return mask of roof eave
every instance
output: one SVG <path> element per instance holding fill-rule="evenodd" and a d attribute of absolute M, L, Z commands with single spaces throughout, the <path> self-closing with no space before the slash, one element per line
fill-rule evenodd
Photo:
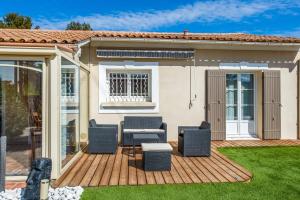
<path fill-rule="evenodd" d="M 157 39 L 151 38 L 126 38 L 106 37 L 91 37 L 91 41 L 121 41 L 140 42 L 167 43 L 188 44 L 198 44 L 225 45 L 223 44 L 232 45 L 241 45 L 262 46 L 287 46 L 300 47 L 300 43 L 295 43 L 275 42 L 256 42 L 236 41 L 222 41 L 202 40 L 198 40 L 178 39 L 161 39 L 155 38 Z"/>

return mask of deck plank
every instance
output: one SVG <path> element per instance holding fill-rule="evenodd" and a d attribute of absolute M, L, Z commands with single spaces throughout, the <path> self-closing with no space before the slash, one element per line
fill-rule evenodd
<path fill-rule="evenodd" d="M 83 178 L 80 184 L 80 186 L 84 187 L 88 187 L 91 180 L 94 175 L 98 165 L 99 165 L 100 161 L 102 157 L 102 155 L 98 154 L 94 160 L 86 174 Z"/>
<path fill-rule="evenodd" d="M 139 185 L 143 185 L 147 184 L 145 173 L 144 169 L 143 171 L 142 160 L 142 155 L 140 154 L 136 154 L 135 157 L 136 166 L 137 170 L 137 184 Z"/>
<path fill-rule="evenodd" d="M 202 163 L 198 161 L 199 160 L 195 157 L 193 157 L 189 159 L 191 159 L 191 160 L 198 168 L 211 182 L 219 182 L 219 181 L 214 174 L 209 171 L 203 164 L 202 166 Z"/>
<path fill-rule="evenodd" d="M 184 182 L 178 173 L 173 163 L 172 162 L 170 174 L 172 177 L 174 181 L 174 183 L 179 184 L 184 183 Z"/>
<path fill-rule="evenodd" d="M 174 167 L 180 176 L 184 183 L 193 183 L 193 182 L 189 177 L 188 175 L 178 162 L 176 158 L 174 157 L 176 156 L 172 156 L 172 162 L 174 166 Z"/>
<path fill-rule="evenodd" d="M 67 186 L 69 185 L 71 181 L 81 168 L 84 163 L 88 157 L 90 155 L 86 154 L 83 154 L 83 155 L 79 161 L 69 172 L 65 179 L 63 180 L 62 181 L 59 186 L 62 187 Z"/>
<path fill-rule="evenodd" d="M 89 155 L 88 157 L 80 169 L 78 173 L 74 177 L 71 181 L 69 185 L 69 186 L 73 187 L 79 185 L 83 179 L 83 178 L 86 174 L 90 167 L 96 156 L 97 155 Z"/>
<path fill-rule="evenodd" d="M 129 155 L 128 163 L 129 167 L 128 184 L 131 185 L 137 185 L 137 172 L 136 168 L 135 157 L 134 157 L 131 155 Z"/>
<path fill-rule="evenodd" d="M 116 153 L 115 162 L 113 166 L 111 177 L 109 183 L 109 185 L 118 185 L 119 183 L 121 169 L 122 159 L 122 149 L 120 148 L 118 148 Z"/>
<path fill-rule="evenodd" d="M 123 148 L 123 153 L 122 151 L 123 156 L 122 157 L 121 170 L 120 174 L 119 185 L 127 185 L 128 183 L 128 172 L 129 174 L 128 169 L 128 152 L 126 148 Z"/>
<path fill-rule="evenodd" d="M 153 172 L 157 185 L 158 184 L 165 184 L 165 182 L 161 172 L 160 171 L 157 171 Z"/>
<path fill-rule="evenodd" d="M 94 175 L 89 185 L 89 186 L 94 187 L 98 186 L 102 177 L 104 171 L 109 157 L 110 156 L 106 154 L 104 155 L 103 155 L 96 170 Z"/>
<path fill-rule="evenodd" d="M 111 176 L 114 165 L 115 157 L 117 156 L 113 155 L 110 155 L 108 159 L 107 164 L 103 173 L 103 175 L 100 181 L 99 186 L 104 186 L 109 185 L 109 183 Z"/>

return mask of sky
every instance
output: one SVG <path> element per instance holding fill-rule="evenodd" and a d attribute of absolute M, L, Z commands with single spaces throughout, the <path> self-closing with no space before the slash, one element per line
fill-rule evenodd
<path fill-rule="evenodd" d="M 43 0 L 0 0 L 0 16 L 4 16 L 6 13 L 15 12 L 23 15 L 30 16 L 33 20 L 34 26 L 38 25 L 43 29 L 65 29 L 66 25 L 71 21 L 85 22 L 91 24 L 93 30 L 139 31 L 164 32 L 181 32 L 186 29 L 190 32 L 213 33 L 234 33 L 232 32 L 274 35 L 293 36 L 300 37 L 300 0 L 249 0 L 245 1 L 237 0 L 186 0 L 182 1 L 178 0 Z"/>

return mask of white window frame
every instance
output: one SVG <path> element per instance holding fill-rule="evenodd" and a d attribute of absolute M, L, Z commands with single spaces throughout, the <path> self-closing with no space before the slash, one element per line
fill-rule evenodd
<path fill-rule="evenodd" d="M 99 113 L 159 113 L 159 77 L 158 62 L 144 62 L 126 61 L 121 62 L 100 62 L 99 65 Z M 107 77 L 108 71 L 113 71 L 113 70 L 117 71 L 118 70 L 122 71 L 126 70 L 131 71 L 150 71 L 150 85 L 149 89 L 151 90 L 150 95 L 151 93 L 151 102 L 137 102 L 132 102 L 136 105 L 129 106 L 125 101 L 122 106 L 122 102 L 117 106 L 104 107 L 103 105 L 110 102 L 107 102 L 108 97 L 109 93 L 107 85 Z M 149 107 L 149 103 L 152 105 Z"/>
<path fill-rule="evenodd" d="M 257 77 L 255 73 L 254 72 L 250 72 L 244 71 L 246 72 L 237 72 L 227 73 L 230 74 L 237 74 L 235 75 L 239 76 L 238 81 L 238 86 L 237 91 L 238 89 L 237 99 L 238 97 L 237 106 L 237 117 L 239 117 L 235 120 L 226 120 L 226 124 L 227 122 L 232 123 L 236 123 L 240 124 L 242 122 L 254 121 L 254 127 L 255 133 L 251 134 L 248 135 L 252 137 L 252 138 L 256 138 L 258 137 L 257 122 L 257 88 Z M 241 97 L 241 80 L 240 78 L 241 74 L 252 74 L 253 76 L 254 85 L 253 86 L 253 106 L 254 108 L 253 113 L 254 117 L 253 120 L 242 120 L 241 117 Z M 226 139 L 232 139 L 243 138 L 241 137 L 246 135 L 241 134 L 241 132 L 240 127 L 238 124 L 238 134 L 236 135 L 230 133 L 226 131 Z M 227 101 L 226 103 L 226 108 L 227 106 Z"/>

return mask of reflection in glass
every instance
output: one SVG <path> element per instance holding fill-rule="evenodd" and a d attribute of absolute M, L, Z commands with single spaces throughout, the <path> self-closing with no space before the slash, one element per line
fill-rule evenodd
<path fill-rule="evenodd" d="M 241 109 L 242 116 L 242 120 L 254 120 L 254 106 L 252 105 L 248 106 L 242 106 L 242 111 Z"/>
<path fill-rule="evenodd" d="M 42 69 L 43 63 L 39 61 L 0 61 L 0 135 L 7 135 L 7 147 L 6 170 L 6 175 L 27 175 L 30 169 L 31 161 L 42 156 Z"/>
<path fill-rule="evenodd" d="M 241 74 L 241 86 L 242 88 L 240 89 L 253 89 L 254 87 L 254 85 L 253 74 Z"/>
<path fill-rule="evenodd" d="M 61 158 L 62 166 L 65 166 L 73 157 L 79 150 L 79 130 L 80 126 L 79 109 L 80 108 L 79 103 L 79 67 L 74 64 L 66 59 L 62 58 L 61 69 L 61 117 L 60 121 L 61 125 Z"/>
<path fill-rule="evenodd" d="M 226 106 L 226 119 L 229 120 L 237 120 L 238 116 L 237 111 L 237 106 Z"/>
<path fill-rule="evenodd" d="M 235 90 L 227 90 L 226 93 L 226 100 L 227 104 L 237 104 L 238 99 L 237 98 L 237 92 L 239 91 Z"/>
<path fill-rule="evenodd" d="M 238 85 L 237 87 L 237 74 L 227 74 L 226 77 L 226 89 L 237 89 Z"/>
<path fill-rule="evenodd" d="M 254 102 L 254 90 L 242 90 L 241 93 L 241 104 L 251 104 L 251 106 Z"/>

